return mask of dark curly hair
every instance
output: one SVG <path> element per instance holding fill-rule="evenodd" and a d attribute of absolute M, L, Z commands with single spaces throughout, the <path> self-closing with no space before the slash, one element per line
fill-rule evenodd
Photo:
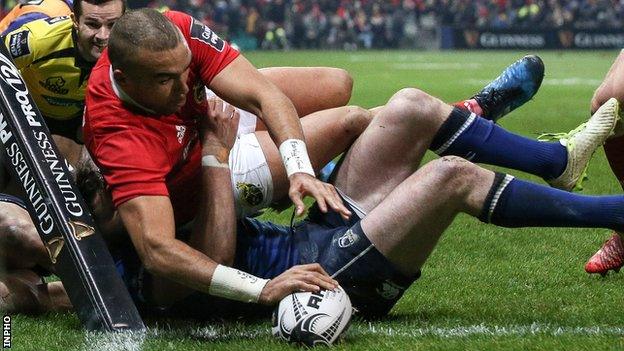
<path fill-rule="evenodd" d="M 98 5 L 117 0 L 74 0 L 73 3 L 73 12 L 76 19 L 77 20 L 79 19 L 82 14 L 82 2 L 85 2 L 94 5 Z M 123 6 L 122 9 L 122 13 L 126 11 L 127 5 L 126 0 L 118 0 L 116 1 L 121 1 Z"/>

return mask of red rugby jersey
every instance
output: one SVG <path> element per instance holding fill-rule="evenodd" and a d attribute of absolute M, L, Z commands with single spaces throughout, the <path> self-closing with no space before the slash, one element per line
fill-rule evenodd
<path fill-rule="evenodd" d="M 191 220 L 195 214 L 199 198 L 201 182 L 201 148 L 198 137 L 198 119 L 205 115 L 207 106 L 203 87 L 208 83 L 240 54 L 198 20 L 180 12 L 170 11 L 164 13 L 182 32 L 193 54 L 187 83 L 189 87 L 186 103 L 181 110 L 171 115 L 151 115 L 121 101 L 113 89 L 110 73 L 110 61 L 106 50 L 91 72 L 86 93 L 86 103 L 83 129 L 85 144 L 101 170 L 112 193 L 113 201 L 116 207 L 133 198 L 145 195 L 163 195 L 171 197 L 176 223 L 180 224 Z"/>

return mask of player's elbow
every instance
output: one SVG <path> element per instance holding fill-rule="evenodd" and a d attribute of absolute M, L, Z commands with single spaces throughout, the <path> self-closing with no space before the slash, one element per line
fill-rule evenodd
<path fill-rule="evenodd" d="M 156 276 L 167 277 L 172 270 L 171 266 L 175 265 L 175 260 L 169 259 L 172 256 L 171 251 L 174 245 L 168 245 L 164 242 L 160 241 L 154 241 L 146 244 L 141 251 L 141 260 L 144 268 L 150 273 Z"/>

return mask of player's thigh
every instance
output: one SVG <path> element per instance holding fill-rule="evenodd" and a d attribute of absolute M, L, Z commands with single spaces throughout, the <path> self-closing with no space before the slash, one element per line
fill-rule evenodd
<path fill-rule="evenodd" d="M 371 210 L 397 186 L 417 169 L 435 134 L 444 120 L 451 113 L 451 107 L 434 98 L 414 89 L 406 89 L 395 94 L 385 106 L 380 108 L 370 124 L 349 150 L 337 173 L 334 184 L 367 211 Z"/>
<path fill-rule="evenodd" d="M 350 99 L 352 91 L 353 82 L 351 76 L 344 69 L 325 67 L 273 67 L 260 69 L 260 72 L 281 90 L 293 103 L 299 115 L 304 116 L 317 111 L 346 105 Z"/>
<path fill-rule="evenodd" d="M 440 237 L 460 211 L 476 216 L 481 213 L 485 199 L 494 181 L 494 173 L 477 166 L 464 159 L 454 156 L 437 159 L 428 163 L 402 182 L 373 209 L 366 216 L 361 223 L 363 230 L 376 248 L 402 272 L 407 275 L 414 274 L 426 261 L 436 245 Z"/>
<path fill-rule="evenodd" d="M 368 125 L 372 115 L 368 110 L 354 106 L 345 106 L 312 113 L 301 120 L 307 148 L 313 168 L 317 172 L 331 160 L 346 150 Z M 255 132 L 270 168 L 271 174 L 273 180 L 274 200 L 279 201 L 287 196 L 289 182 L 277 147 L 266 131 Z"/>

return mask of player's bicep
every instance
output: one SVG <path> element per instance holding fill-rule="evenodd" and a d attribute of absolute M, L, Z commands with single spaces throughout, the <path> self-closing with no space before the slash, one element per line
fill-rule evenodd
<path fill-rule="evenodd" d="M 209 86 L 218 95 L 230 103 L 245 110 L 249 111 L 256 115 L 261 116 L 260 108 L 261 94 L 267 93 L 267 87 L 273 87 L 273 84 L 268 81 L 246 58 L 240 55 L 218 74 L 213 79 Z"/>
<path fill-rule="evenodd" d="M 166 196 L 140 196 L 125 202 L 118 207 L 118 211 L 136 249 L 143 262 L 153 261 L 161 248 L 166 248 L 168 241 L 175 239 L 175 225 L 173 211 L 170 199 Z"/>

